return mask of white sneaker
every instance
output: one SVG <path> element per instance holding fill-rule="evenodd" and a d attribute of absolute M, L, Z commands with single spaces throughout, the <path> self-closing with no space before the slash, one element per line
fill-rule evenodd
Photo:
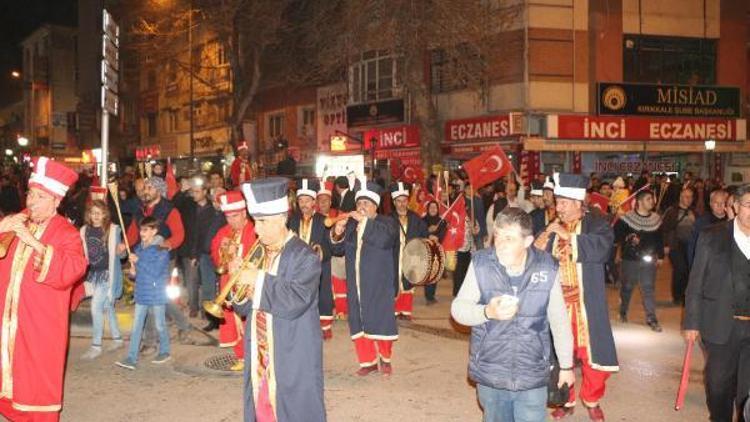
<path fill-rule="evenodd" d="M 123 347 L 124 347 L 124 340 L 122 339 L 116 339 L 111 342 L 113 343 L 109 345 L 107 349 L 108 352 L 117 350 Z"/>
<path fill-rule="evenodd" d="M 86 360 L 92 360 L 98 357 L 102 354 L 102 350 L 101 346 L 91 346 L 81 357 L 81 359 Z"/>

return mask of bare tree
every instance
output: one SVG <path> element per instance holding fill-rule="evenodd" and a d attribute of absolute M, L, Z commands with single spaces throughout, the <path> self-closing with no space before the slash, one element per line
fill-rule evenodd
<path fill-rule="evenodd" d="M 209 90 L 220 96 L 231 96 L 231 115 L 226 122 L 232 127 L 232 137 L 235 142 L 242 138 L 242 124 L 260 88 L 270 53 L 284 37 L 284 33 L 289 30 L 286 14 L 294 0 L 144 0 L 138 6 L 130 9 L 130 27 L 132 41 L 129 46 L 154 63 L 175 65 L 186 75 L 195 79 L 204 91 Z M 193 32 L 215 40 L 225 49 L 228 60 L 230 84 L 224 84 L 206 76 L 213 71 L 227 66 L 206 61 L 190 52 L 183 54 L 187 49 L 187 39 Z"/>
<path fill-rule="evenodd" d="M 428 169 L 435 163 L 441 162 L 440 140 L 442 132 L 439 126 L 430 77 L 426 70 L 434 55 L 439 55 L 443 66 L 440 75 L 449 89 L 474 89 L 483 94 L 492 73 L 493 55 L 498 53 L 496 35 L 508 29 L 521 14 L 523 1 L 510 0 L 317 0 L 309 9 L 310 17 L 306 22 L 304 46 L 308 51 L 306 55 L 316 57 L 298 68 L 304 69 L 308 78 L 319 81 L 346 80 L 347 65 L 357 61 L 361 53 L 375 50 L 386 51 L 399 61 L 396 85 L 402 89 L 404 97 L 412 105 L 413 119 L 420 126 L 422 162 Z"/>

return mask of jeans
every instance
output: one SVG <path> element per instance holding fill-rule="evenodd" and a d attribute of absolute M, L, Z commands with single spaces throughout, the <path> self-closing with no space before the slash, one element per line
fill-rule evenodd
<path fill-rule="evenodd" d="M 200 275 L 200 287 L 202 300 L 213 300 L 217 294 L 217 279 L 213 262 L 209 254 L 200 254 L 198 268 Z"/>
<path fill-rule="evenodd" d="M 140 345 L 147 314 L 154 320 L 159 337 L 159 355 L 170 354 L 170 345 L 169 332 L 166 325 L 165 314 L 165 305 L 146 305 L 136 304 L 133 328 L 131 335 L 128 355 L 128 359 L 133 363 L 137 362 Z"/>
<path fill-rule="evenodd" d="M 94 289 L 91 301 L 91 310 L 93 330 L 92 335 L 92 346 L 101 346 L 104 327 L 104 313 L 108 313 L 110 331 L 113 339 L 121 339 L 121 333 L 118 324 L 114 306 L 114 300 L 108 297 L 108 292 L 111 285 L 107 282 L 99 282 L 94 284 Z"/>
<path fill-rule="evenodd" d="M 622 271 L 621 298 L 620 315 L 626 316 L 628 311 L 629 303 L 636 285 L 640 283 L 641 294 L 647 322 L 657 322 L 655 310 L 655 282 L 657 266 L 655 262 L 648 263 L 643 261 L 627 260 L 622 260 Z"/>
<path fill-rule="evenodd" d="M 685 243 L 686 242 L 676 241 L 676 244 L 671 247 L 669 254 L 670 260 L 673 268 L 672 283 L 672 293 L 674 304 L 684 304 L 685 292 L 688 283 L 689 273 L 689 269 L 687 257 L 687 249 Z"/>
<path fill-rule="evenodd" d="M 188 331 L 192 330 L 192 326 L 183 312 L 174 302 L 168 301 L 166 305 L 164 305 L 166 316 L 177 325 L 178 329 L 182 331 Z M 156 341 L 156 331 L 153 320 L 153 316 L 149 316 L 146 321 L 144 340 L 144 344 L 148 346 L 153 346 Z"/>
<path fill-rule="evenodd" d="M 498 389 L 478 384 L 477 389 L 479 401 L 484 412 L 483 422 L 545 422 L 547 414 L 546 408 L 547 400 L 547 386 L 524 391 L 511 391 Z"/>
<path fill-rule="evenodd" d="M 198 311 L 200 308 L 200 298 L 199 294 L 200 280 L 197 266 L 191 265 L 191 257 L 178 257 L 177 260 L 188 294 L 188 306 L 190 311 Z"/>

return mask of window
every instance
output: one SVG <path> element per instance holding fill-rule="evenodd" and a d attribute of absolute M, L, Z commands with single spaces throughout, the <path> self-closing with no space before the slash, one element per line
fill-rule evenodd
<path fill-rule="evenodd" d="M 350 76 L 350 103 L 362 103 L 383 100 L 393 98 L 398 94 L 398 89 L 397 71 L 399 60 L 395 59 L 384 51 L 371 51 L 362 54 L 361 60 L 350 67 L 349 78 Z"/>
<path fill-rule="evenodd" d="M 314 136 L 315 124 L 315 107 L 300 107 L 298 135 L 304 137 Z"/>
<path fill-rule="evenodd" d="M 167 132 L 172 133 L 177 131 L 179 127 L 179 122 L 178 117 L 179 115 L 178 110 L 170 109 L 167 113 Z"/>
<path fill-rule="evenodd" d="M 151 69 L 147 71 L 146 80 L 146 89 L 154 89 L 157 87 L 156 80 L 156 73 L 154 69 Z"/>
<path fill-rule="evenodd" d="M 273 114 L 268 117 L 268 133 L 269 137 L 274 138 L 280 138 L 284 136 L 285 115 L 282 113 L 279 114 Z"/>
<path fill-rule="evenodd" d="M 227 65 L 229 61 L 228 59 L 228 55 L 224 44 L 220 42 L 216 42 L 215 44 L 216 48 L 215 47 L 216 53 L 216 64 L 219 65 Z"/>
<path fill-rule="evenodd" d="M 649 36 L 625 35 L 623 49 L 624 78 L 626 82 L 701 85 L 712 85 L 716 83 L 716 40 L 696 38 Z"/>
<path fill-rule="evenodd" d="M 157 113 L 147 113 L 147 132 L 149 137 L 153 137 L 157 136 L 157 122 L 158 124 Z"/>

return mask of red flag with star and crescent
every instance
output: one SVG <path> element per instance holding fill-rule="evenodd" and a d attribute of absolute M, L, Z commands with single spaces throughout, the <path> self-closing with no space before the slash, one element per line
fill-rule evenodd
<path fill-rule="evenodd" d="M 463 245 L 465 236 L 465 230 L 466 212 L 464 195 L 460 195 L 443 215 L 443 219 L 447 222 L 447 229 L 446 234 L 442 242 L 443 247 L 445 251 L 456 251 Z"/>
<path fill-rule="evenodd" d="M 464 163 L 463 167 L 467 174 L 470 182 L 474 189 L 476 190 L 510 173 L 513 169 L 512 165 L 501 147 L 497 146 Z"/>

